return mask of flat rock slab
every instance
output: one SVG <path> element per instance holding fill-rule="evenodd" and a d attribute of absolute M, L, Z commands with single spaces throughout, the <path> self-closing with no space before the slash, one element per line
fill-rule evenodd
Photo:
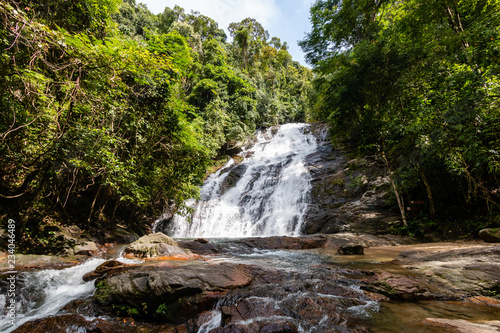
<path fill-rule="evenodd" d="M 474 245 L 456 249 L 446 249 L 429 252 L 423 250 L 419 250 L 402 252 L 397 258 L 397 262 L 404 267 L 412 270 L 413 272 L 422 274 L 428 282 L 443 289 L 447 289 L 454 293 L 459 297 L 474 296 L 486 296 L 497 295 L 500 290 L 500 245 L 486 245 L 482 246 Z"/>
<path fill-rule="evenodd" d="M 16 254 L 16 270 L 41 269 L 60 269 L 73 266 L 78 265 L 82 263 L 89 258 L 85 255 L 64 256 L 48 255 L 38 255 L 30 254 L 26 255 L 22 254 Z M 0 275 L 2 271 L 10 271 L 9 265 L 7 253 L 0 253 Z"/>
<path fill-rule="evenodd" d="M 432 327 L 439 328 L 442 332 L 451 333 L 498 333 L 500 328 L 500 321 L 493 321 L 481 322 L 475 323 L 464 320 L 439 319 L 437 318 L 427 318 L 422 322 L 422 326 Z"/>

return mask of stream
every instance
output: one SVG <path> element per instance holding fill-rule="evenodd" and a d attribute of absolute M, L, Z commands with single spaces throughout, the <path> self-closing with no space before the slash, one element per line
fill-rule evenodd
<path fill-rule="evenodd" d="M 250 309 L 254 306 L 265 310 L 263 314 L 238 324 L 251 327 L 260 321 L 265 322 L 273 321 L 282 325 L 287 322 L 294 324 L 300 332 L 357 332 L 362 327 L 373 333 L 406 332 L 410 333 L 431 332 L 443 332 L 443 330 L 420 325 L 427 318 L 466 320 L 472 322 L 492 321 L 500 319 L 500 312 L 498 308 L 455 301 L 381 302 L 370 300 L 359 287 L 356 275 L 351 273 L 360 269 L 371 269 L 400 272 L 404 270 L 390 262 L 401 250 L 421 249 L 422 245 L 367 249 L 365 256 L 342 256 L 331 250 L 325 249 L 299 250 L 256 250 L 251 253 L 240 253 L 211 256 L 205 258 L 210 264 L 233 263 L 257 266 L 267 270 L 281 271 L 288 280 L 283 290 L 274 285 L 270 290 L 265 286 L 257 288 L 248 294 L 243 293 L 231 295 L 221 300 L 210 314 L 211 318 L 200 327 L 196 332 L 207 333 L 221 325 L 221 306 L 227 306 L 234 302 L 246 302 L 245 306 Z M 59 270 L 54 269 L 31 272 L 21 272 L 18 277 L 18 282 L 21 292 L 18 299 L 16 326 L 8 325 L 8 317 L 0 317 L 0 332 L 12 332 L 24 323 L 41 318 L 69 313 L 65 306 L 76 300 L 90 298 L 94 291 L 94 281 L 85 283 L 82 279 L 83 275 L 92 271 L 106 259 L 94 258 L 81 265 Z M 146 332 L 162 332 L 162 327 L 138 322 L 135 328 L 146 327 Z M 80 313 L 89 320 L 95 320 L 94 313 Z M 107 315 L 99 318 L 113 322 L 116 318 Z M 6 310 L 2 299 L 0 306 L 0 313 L 5 314 Z M 330 284 L 326 284 L 318 279 L 327 280 L 327 276 L 331 278 Z M 300 308 L 310 309 L 311 314 L 304 314 Z M 66 332 L 88 332 L 80 328 Z M 211 239 L 213 243 L 220 244 L 221 240 Z M 485 327 L 484 332 L 496 332 Z M 122 259 L 129 264 L 133 262 L 127 259 Z M 351 327 L 342 328 L 347 322 Z M 190 265 L 182 261 L 181 265 Z"/>

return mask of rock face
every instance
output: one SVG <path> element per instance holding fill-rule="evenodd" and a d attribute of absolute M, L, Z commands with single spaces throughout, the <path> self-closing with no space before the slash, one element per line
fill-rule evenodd
<path fill-rule="evenodd" d="M 157 233 L 144 236 L 140 238 L 136 241 L 132 243 L 125 249 L 125 253 L 132 254 L 137 257 L 142 258 L 152 258 L 162 256 L 169 256 L 188 255 L 188 253 L 179 247 L 177 242 L 169 237 L 162 233 Z"/>
<path fill-rule="evenodd" d="M 484 229 L 479 232 L 479 235 L 483 241 L 490 243 L 500 243 L 500 228 L 497 228 L 493 229 Z"/>
<path fill-rule="evenodd" d="M 312 185 L 311 200 L 304 221 L 306 234 L 323 233 L 335 233 L 345 231 L 371 233 L 385 233 L 392 223 L 397 223 L 400 218 L 397 212 L 391 211 L 386 204 L 386 200 L 389 195 L 389 181 L 386 174 L 383 162 L 373 156 L 360 159 L 348 159 L 347 152 L 336 150 L 325 138 L 325 130 L 318 127 L 315 131 L 319 145 L 318 151 L 306 157 L 306 164 L 312 177 Z"/>
<path fill-rule="evenodd" d="M 203 311 L 210 310 L 217 300 L 230 290 L 248 285 L 252 280 L 244 266 L 227 264 L 216 265 L 200 264 L 174 267 L 141 267 L 133 268 L 121 273 L 106 277 L 98 283 L 95 297 L 102 305 L 112 305 L 116 308 L 121 308 L 132 313 L 176 323 L 181 323 L 187 321 Z"/>

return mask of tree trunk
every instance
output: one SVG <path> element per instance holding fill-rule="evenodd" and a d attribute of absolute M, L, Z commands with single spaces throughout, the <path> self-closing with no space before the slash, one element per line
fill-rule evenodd
<path fill-rule="evenodd" d="M 434 218 L 435 218 L 436 214 L 435 206 L 434 204 L 432 192 L 431 187 L 428 181 L 422 168 L 421 167 L 420 163 L 418 163 L 418 168 L 422 179 L 426 188 L 427 194 L 429 201 L 430 205 L 430 209 L 431 217 Z"/>
<path fill-rule="evenodd" d="M 92 203 L 89 216 L 88 217 L 87 223 L 87 227 L 90 231 L 90 226 L 91 220 L 94 210 L 96 202 L 101 190 L 102 186 L 102 184 L 100 184 L 98 189 Z"/>
<path fill-rule="evenodd" d="M 402 219 L 404 226 L 408 226 L 406 218 L 404 206 L 404 202 L 400 196 L 398 191 L 397 186 L 393 177 L 393 172 L 392 172 L 387 159 L 384 152 L 382 152 L 382 156 L 386 165 L 386 166 L 391 184 L 396 197 L 398 205 Z"/>

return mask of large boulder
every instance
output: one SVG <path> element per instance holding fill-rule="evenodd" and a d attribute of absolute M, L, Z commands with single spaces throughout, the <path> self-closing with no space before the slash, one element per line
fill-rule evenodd
<path fill-rule="evenodd" d="M 79 255 L 94 255 L 98 253 L 99 249 L 96 243 L 91 241 L 88 241 L 81 244 L 75 246 L 73 250 L 74 250 L 74 254 Z"/>
<path fill-rule="evenodd" d="M 185 250 L 181 249 L 176 241 L 162 233 L 157 233 L 144 236 L 140 238 L 136 241 L 132 243 L 125 249 L 125 253 L 133 255 L 140 258 L 151 258 L 163 256 L 182 256 L 189 255 Z"/>
<path fill-rule="evenodd" d="M 484 229 L 479 232 L 479 235 L 483 241 L 490 243 L 500 243 L 500 228 L 496 228 L 492 229 Z"/>
<path fill-rule="evenodd" d="M 248 285 L 252 280 L 251 275 L 247 273 L 245 266 L 230 264 L 211 265 L 207 264 L 193 264 L 184 266 L 171 267 L 157 266 L 145 266 L 132 268 L 119 274 L 105 277 L 97 283 L 95 298 L 102 304 L 106 306 L 112 305 L 114 309 L 119 309 L 155 319 L 177 323 L 183 323 L 200 313 L 211 309 L 217 301 L 230 290 Z"/>

